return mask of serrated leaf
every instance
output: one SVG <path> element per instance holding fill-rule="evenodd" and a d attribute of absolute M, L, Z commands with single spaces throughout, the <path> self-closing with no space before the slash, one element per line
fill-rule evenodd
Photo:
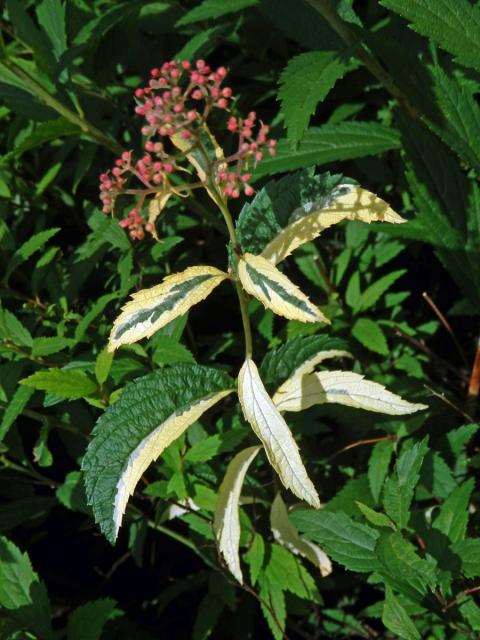
<path fill-rule="evenodd" d="M 227 274 L 213 267 L 189 267 L 183 272 L 167 276 L 160 285 L 134 293 L 131 300 L 122 308 L 122 312 L 115 322 L 110 335 L 109 348 L 111 352 L 123 344 L 130 344 L 151 335 L 177 317 L 186 313 L 191 307 L 207 297 L 215 287 L 228 277 Z"/>
<path fill-rule="evenodd" d="M 37 357 L 43 357 L 57 353 L 65 349 L 70 348 L 75 345 L 75 341 L 71 339 L 58 336 L 54 336 L 50 337 L 42 337 L 34 338 L 32 345 L 32 356 Z"/>
<path fill-rule="evenodd" d="M 258 0 L 204 0 L 199 5 L 195 7 L 177 21 L 176 26 L 181 26 L 213 18 L 217 18 L 240 11 L 245 8 L 255 5 Z"/>
<path fill-rule="evenodd" d="M 425 405 L 410 403 L 389 391 L 381 384 L 364 379 L 363 375 L 348 371 L 323 371 L 289 379 L 289 384 L 282 385 L 282 393 L 276 393 L 272 399 L 279 411 L 302 411 L 316 404 L 335 403 L 356 408 L 393 415 L 406 415 L 427 408 Z"/>
<path fill-rule="evenodd" d="M 116 601 L 108 598 L 88 602 L 74 610 L 68 619 L 67 632 L 67 640 L 99 640 L 102 634 L 103 627 L 115 611 Z"/>
<path fill-rule="evenodd" d="M 184 457 L 184 461 L 192 463 L 201 462 L 206 462 L 215 456 L 222 448 L 222 440 L 219 434 L 213 435 L 215 436 L 208 437 L 196 443 L 189 449 L 187 451 Z"/>
<path fill-rule="evenodd" d="M 464 538 L 468 524 L 469 512 L 468 508 L 471 496 L 474 486 L 474 480 L 471 478 L 453 490 L 450 495 L 441 506 L 439 513 L 432 526 L 439 531 L 447 536 L 452 543 L 458 542 Z"/>
<path fill-rule="evenodd" d="M 300 559 L 296 557 L 285 548 L 274 543 L 268 546 L 267 551 L 267 559 L 263 574 L 268 581 L 284 591 L 288 591 L 301 598 L 318 602 L 318 591 L 311 576 L 304 567 Z"/>
<path fill-rule="evenodd" d="M 359 509 L 365 517 L 367 521 L 375 526 L 380 527 L 385 527 L 395 529 L 395 526 L 389 518 L 385 514 L 378 512 L 366 505 L 358 501 L 355 501 Z"/>
<path fill-rule="evenodd" d="M 347 343 L 342 340 L 323 335 L 315 335 L 313 336 L 297 336 L 288 340 L 283 344 L 269 351 L 263 359 L 260 369 L 260 374 L 263 381 L 275 388 L 288 378 L 313 371 L 315 367 L 325 359 L 332 357 L 352 357 L 346 350 Z"/>
<path fill-rule="evenodd" d="M 342 512 L 336 513 L 321 510 L 316 512 L 310 511 L 294 511 L 290 517 L 295 526 L 309 538 L 321 545 L 333 560 L 353 571 L 362 572 L 368 572 L 376 570 L 378 563 L 374 550 L 379 536 L 379 532 L 368 526 L 356 522 Z"/>
<path fill-rule="evenodd" d="M 389 355 L 389 349 L 386 337 L 380 325 L 370 318 L 357 318 L 352 328 L 352 336 L 368 349 L 376 353 L 383 355 Z"/>
<path fill-rule="evenodd" d="M 272 264 L 263 257 L 247 253 L 240 258 L 238 265 L 238 272 L 241 283 L 244 289 L 260 301 L 265 307 L 270 309 L 274 312 L 289 319 L 305 322 L 329 322 L 322 312 L 314 305 L 310 301 L 306 295 Z"/>
<path fill-rule="evenodd" d="M 192 633 L 192 640 L 205 640 L 210 637 L 222 613 L 224 607 L 222 602 L 219 602 L 218 597 L 216 594 L 207 593 L 202 600 L 197 610 L 197 614 L 195 620 Z"/>
<path fill-rule="evenodd" d="M 250 570 L 250 576 L 251 584 L 255 585 L 263 565 L 265 550 L 265 544 L 262 536 L 256 532 L 255 533 L 253 540 L 248 551 L 243 556 L 244 560 L 249 564 Z"/>
<path fill-rule="evenodd" d="M 274 264 L 278 264 L 300 246 L 318 237 L 325 229 L 346 219 L 351 220 L 357 220 L 368 223 L 375 222 L 403 223 L 406 221 L 393 211 L 386 202 L 374 194 L 362 188 L 349 184 L 341 184 L 325 198 L 311 202 L 292 212 L 288 225 L 262 250 L 262 256 Z"/>
<path fill-rule="evenodd" d="M 338 124 L 326 124 L 320 127 L 307 129 L 305 134 L 297 149 L 292 151 L 290 141 L 282 139 L 278 142 L 276 156 L 264 158 L 258 165 L 253 174 L 255 179 L 269 175 L 300 169 L 306 167 L 323 165 L 338 161 L 373 155 L 401 147 L 397 131 L 389 127 L 371 122 L 343 122 Z"/>
<path fill-rule="evenodd" d="M 195 363 L 195 359 L 187 347 L 172 336 L 164 335 L 157 335 L 155 338 L 155 349 L 152 355 L 153 361 L 157 364 L 173 364 L 183 362 Z"/>
<path fill-rule="evenodd" d="M 0 426 L 0 443 L 4 439 L 9 430 L 23 410 L 27 404 L 30 398 L 34 394 L 34 389 L 24 386 L 19 386 L 5 409 Z"/>
<path fill-rule="evenodd" d="M 466 539 L 456 541 L 451 547 L 452 551 L 460 557 L 462 561 L 462 572 L 466 578 L 474 578 L 480 576 L 480 538 L 468 538 Z"/>
<path fill-rule="evenodd" d="M 50 40 L 55 57 L 58 60 L 62 54 L 67 50 L 67 43 L 65 19 L 65 5 L 59 0 L 43 0 L 40 5 L 36 8 L 36 12 L 39 23 Z"/>
<path fill-rule="evenodd" d="M 396 634 L 401 638 L 405 640 L 421 640 L 421 636 L 410 617 L 394 594 L 391 588 L 387 584 L 386 589 L 386 596 L 382 614 L 382 621 L 386 628 Z"/>
<path fill-rule="evenodd" d="M 457 0 L 453 3 L 449 0 L 436 0 L 432 2 L 428 0 L 381 0 L 381 4 L 399 14 L 411 23 L 411 27 L 419 33 L 432 39 L 433 42 L 455 56 L 460 63 L 480 70 L 480 13 L 478 6 L 474 6 L 466 0 Z"/>
<path fill-rule="evenodd" d="M 51 393 L 70 399 L 76 399 L 92 395 L 97 390 L 97 384 L 83 372 L 69 369 L 62 369 L 52 368 L 39 371 L 26 378 L 20 380 L 20 383 L 38 390 L 42 390 Z"/>
<path fill-rule="evenodd" d="M 98 355 L 96 359 L 95 366 L 95 376 L 98 382 L 101 386 L 107 379 L 112 365 L 113 359 L 113 353 L 109 352 L 107 348 L 104 348 Z"/>
<path fill-rule="evenodd" d="M 303 540 L 300 536 L 289 518 L 286 506 L 282 499 L 281 494 L 277 493 L 270 510 L 270 524 L 273 535 L 276 542 L 285 547 L 294 554 L 303 556 L 315 565 L 320 571 L 322 578 L 327 576 L 331 573 L 332 569 L 330 560 L 326 553 L 317 545 L 307 540 Z"/>
<path fill-rule="evenodd" d="M 382 441 L 375 444 L 368 463 L 368 479 L 371 492 L 375 502 L 378 503 L 383 487 L 386 476 L 387 477 L 390 461 L 394 450 L 392 441 Z"/>
<path fill-rule="evenodd" d="M 19 346 L 32 347 L 33 339 L 27 328 L 19 321 L 15 315 L 6 309 L 0 308 L 0 338 L 10 341 Z"/>
<path fill-rule="evenodd" d="M 317 492 L 308 475 L 300 457 L 299 449 L 288 426 L 276 408 L 264 387 L 255 364 L 251 359 L 247 358 L 239 373 L 238 380 L 238 392 L 240 401 L 245 418 L 261 441 L 271 464 L 278 474 L 283 484 L 301 499 L 306 501 L 317 509 L 321 506 Z"/>
<path fill-rule="evenodd" d="M 261 600 L 261 608 L 265 619 L 273 636 L 274 640 L 284 640 L 284 634 L 286 622 L 286 607 L 284 591 L 273 581 L 269 579 L 263 572 L 259 577 L 259 593 Z"/>
<path fill-rule="evenodd" d="M 259 445 L 242 450 L 234 457 L 229 464 L 219 490 L 214 519 L 214 529 L 218 547 L 230 571 L 239 583 L 243 585 L 243 577 L 240 565 L 239 547 L 240 539 L 240 532 L 239 501 L 242 487 L 247 470 L 260 449 Z"/>
<path fill-rule="evenodd" d="M 300 54 L 291 58 L 280 76 L 280 86 L 278 97 L 281 102 L 281 110 L 284 115 L 289 139 L 294 142 L 298 142 L 302 137 L 309 123 L 310 117 L 315 111 L 317 104 L 322 101 L 335 84 L 354 65 L 349 65 L 347 56 L 328 51 L 314 51 Z"/>
<path fill-rule="evenodd" d="M 54 120 L 50 120 L 36 124 L 32 132 L 23 139 L 21 143 L 17 144 L 7 153 L 0 159 L 0 164 L 5 164 L 14 158 L 18 158 L 26 152 L 32 149 L 59 138 L 74 136 L 81 134 L 81 129 L 77 125 L 73 124 L 64 118 L 58 118 Z"/>
<path fill-rule="evenodd" d="M 388 274 L 382 277 L 376 281 L 366 289 L 363 292 L 353 310 L 355 314 L 366 310 L 372 307 L 380 298 L 400 277 L 406 273 L 405 268 Z"/>
<path fill-rule="evenodd" d="M 39 250 L 54 236 L 60 231 L 60 228 L 53 228 L 44 230 L 32 236 L 22 245 L 14 253 L 7 266 L 5 277 L 8 279 L 12 272 L 32 255 Z"/>
<path fill-rule="evenodd" d="M 151 463 L 194 422 L 208 409 L 232 391 L 232 381 L 227 374 L 215 369 L 189 364 L 178 364 L 138 379 L 126 385 L 118 401 L 111 405 L 99 419 L 93 431 L 94 437 L 88 448 L 82 463 L 85 480 L 88 503 L 92 505 L 96 520 L 109 541 L 115 542 L 127 502 L 142 474 Z"/>

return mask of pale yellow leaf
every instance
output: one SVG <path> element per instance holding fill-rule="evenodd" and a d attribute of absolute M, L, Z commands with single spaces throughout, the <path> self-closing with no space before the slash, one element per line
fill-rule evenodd
<path fill-rule="evenodd" d="M 116 486 L 113 517 L 115 526 L 115 538 L 118 533 L 129 497 L 133 492 L 138 481 L 150 464 L 157 459 L 168 446 L 174 441 L 207 410 L 223 398 L 231 393 L 231 390 L 224 390 L 193 404 L 179 415 L 174 413 L 147 436 L 135 449 L 130 456 L 122 474 Z"/>
<path fill-rule="evenodd" d="M 183 272 L 171 275 L 165 278 L 162 283 L 149 289 L 145 289 L 133 294 L 132 299 L 122 308 L 122 312 L 115 322 L 110 335 L 109 350 L 113 351 L 121 345 L 133 343 L 143 338 L 148 337 L 175 318 L 185 313 L 191 307 L 207 297 L 213 289 L 225 279 L 229 278 L 227 274 L 213 267 L 203 266 L 189 267 Z"/>
<path fill-rule="evenodd" d="M 385 201 L 369 191 L 353 185 L 344 184 L 338 186 L 328 199 L 323 199 L 317 202 L 313 202 L 294 211 L 290 218 L 289 223 L 267 246 L 262 252 L 262 256 L 273 264 L 277 264 L 304 243 L 314 240 L 327 228 L 345 219 L 362 221 L 367 223 L 376 222 L 403 223 L 407 221 L 393 211 Z"/>
<path fill-rule="evenodd" d="M 155 224 L 157 219 L 162 212 L 166 204 L 169 199 L 173 194 L 170 190 L 169 192 L 162 192 L 158 193 L 155 197 L 150 200 L 148 207 L 148 223 L 152 225 L 152 230 L 151 232 L 154 238 L 158 240 L 158 236 L 156 230 Z"/>
<path fill-rule="evenodd" d="M 309 477 L 301 459 L 298 446 L 288 426 L 269 396 L 261 380 L 255 363 L 248 357 L 240 371 L 238 379 L 238 393 L 244 416 L 264 446 L 270 463 L 276 471 L 285 487 L 289 489 L 298 497 L 316 508 L 320 508 L 320 501 L 314 486 Z"/>
<path fill-rule="evenodd" d="M 239 501 L 242 487 L 247 470 L 261 447 L 255 446 L 244 449 L 234 456 L 228 466 L 218 494 L 214 518 L 214 530 L 218 547 L 230 571 L 240 584 L 243 584 L 243 577 L 240 565 L 239 549 L 240 535 Z"/>
<path fill-rule="evenodd" d="M 267 308 L 282 316 L 292 320 L 298 320 L 304 322 L 330 322 L 322 312 L 310 301 L 306 295 L 272 264 L 262 257 L 247 253 L 240 258 L 238 265 L 238 274 L 242 285 L 245 290 L 256 298 Z"/>
<path fill-rule="evenodd" d="M 302 411 L 316 404 L 335 403 L 356 408 L 393 415 L 404 415 L 428 408 L 424 405 L 411 403 L 389 391 L 381 384 L 364 379 L 364 376 L 353 372 L 343 371 L 322 371 L 289 379 L 289 384 L 285 384 L 275 393 L 273 400 L 279 411 Z"/>
<path fill-rule="evenodd" d="M 271 506 L 270 517 L 270 523 L 272 532 L 275 539 L 278 543 L 284 546 L 294 554 L 303 556 L 319 568 L 322 577 L 326 577 L 331 573 L 332 567 L 330 559 L 324 551 L 317 545 L 307 540 L 302 539 L 295 527 L 289 518 L 286 506 L 278 492 Z"/>

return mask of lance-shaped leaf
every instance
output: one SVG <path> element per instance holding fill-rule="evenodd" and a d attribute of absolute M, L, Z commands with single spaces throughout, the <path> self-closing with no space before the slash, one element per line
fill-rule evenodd
<path fill-rule="evenodd" d="M 325 552 L 317 545 L 312 542 L 301 538 L 297 530 L 289 518 L 286 506 L 282 499 L 281 494 L 278 492 L 272 504 L 270 514 L 270 523 L 272 532 L 275 539 L 278 543 L 284 546 L 296 555 L 300 555 L 306 558 L 319 568 L 322 577 L 326 577 L 331 573 L 332 569 L 331 561 Z"/>
<path fill-rule="evenodd" d="M 214 517 L 214 530 L 219 550 L 223 556 L 230 571 L 239 582 L 243 585 L 243 577 L 240 565 L 239 549 L 240 535 L 239 500 L 244 479 L 248 468 L 260 449 L 259 445 L 241 450 L 230 462 L 219 490 Z"/>
<path fill-rule="evenodd" d="M 333 403 L 393 415 L 404 415 L 428 408 L 427 405 L 410 403 L 397 395 L 389 391 L 381 384 L 364 379 L 363 375 L 347 371 L 323 371 L 292 378 L 281 387 L 281 393 L 277 392 L 274 396 L 273 400 L 279 411 L 302 411 L 316 404 Z"/>
<path fill-rule="evenodd" d="M 155 226 L 157 218 L 159 217 L 168 201 L 173 194 L 173 191 L 159 192 L 154 198 L 150 200 L 148 207 L 148 222 L 152 227 L 152 234 L 157 241 L 158 237 L 156 230 L 156 226 Z"/>
<path fill-rule="evenodd" d="M 310 301 L 306 295 L 272 264 L 262 257 L 247 253 L 240 258 L 238 265 L 238 272 L 241 283 L 245 290 L 259 300 L 263 305 L 276 313 L 289 319 L 305 322 L 330 322 L 322 312 L 314 305 Z"/>
<path fill-rule="evenodd" d="M 227 274 L 213 267 L 205 266 L 188 267 L 185 271 L 166 277 L 160 285 L 134 293 L 131 300 L 122 308 L 122 312 L 115 322 L 110 335 L 109 350 L 113 351 L 121 345 L 133 343 L 143 338 L 148 337 L 177 317 L 184 314 L 188 309 L 208 296 L 215 287 L 228 277 Z"/>
<path fill-rule="evenodd" d="M 304 204 L 291 214 L 288 225 L 268 244 L 262 252 L 262 256 L 274 264 L 279 263 L 301 245 L 316 238 L 327 228 L 345 219 L 362 221 L 367 223 L 376 222 L 402 223 L 407 221 L 392 210 L 387 203 L 373 193 L 354 185 L 348 184 L 340 184 L 328 196 L 315 201 Z"/>
<path fill-rule="evenodd" d="M 129 496 L 132 494 L 139 479 L 151 462 L 157 459 L 163 451 L 209 408 L 231 392 L 233 382 L 229 376 L 221 371 L 207 367 L 185 363 L 169 367 L 138 379 L 126 385 L 118 401 L 109 407 L 98 421 L 93 431 L 94 437 L 88 448 L 82 463 L 88 501 L 92 505 L 96 520 L 106 537 L 113 543 L 116 539 Z"/>
<path fill-rule="evenodd" d="M 300 457 L 299 449 L 287 424 L 273 403 L 260 378 L 256 365 L 251 359 L 247 358 L 239 373 L 238 382 L 238 392 L 240 401 L 245 418 L 250 424 L 265 448 L 269 461 L 278 474 L 285 487 L 289 489 L 298 497 L 316 508 L 320 508 L 320 501 L 314 486 L 309 477 Z"/>

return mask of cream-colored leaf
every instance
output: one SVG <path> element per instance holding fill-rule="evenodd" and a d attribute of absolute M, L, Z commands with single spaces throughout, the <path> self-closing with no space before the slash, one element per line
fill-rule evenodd
<path fill-rule="evenodd" d="M 122 312 L 115 322 L 110 335 L 109 350 L 113 351 L 121 345 L 133 343 L 143 338 L 148 337 L 175 318 L 185 313 L 188 309 L 208 296 L 213 289 L 225 279 L 229 278 L 227 274 L 213 267 L 203 266 L 189 267 L 183 272 L 171 275 L 165 278 L 162 283 L 149 289 L 145 289 L 133 294 L 132 299 L 122 308 Z"/>
<path fill-rule="evenodd" d="M 404 415 L 428 408 L 427 405 L 410 403 L 397 395 L 389 391 L 381 384 L 364 379 L 364 376 L 353 372 L 343 371 L 322 371 L 291 378 L 289 384 L 278 390 L 274 396 L 273 400 L 279 411 L 302 411 L 316 404 L 335 403 L 356 408 L 393 415 Z"/>
<path fill-rule="evenodd" d="M 269 396 L 260 378 L 256 365 L 251 359 L 247 358 L 239 373 L 238 382 L 238 391 L 240 401 L 245 418 L 261 441 L 266 451 L 270 463 L 276 471 L 285 487 L 289 489 L 298 497 L 316 508 L 320 508 L 320 501 L 314 486 L 309 477 L 301 459 L 298 446 L 288 426 Z"/>
<path fill-rule="evenodd" d="M 239 501 L 244 478 L 249 466 L 257 454 L 261 447 L 254 446 L 245 449 L 235 455 L 229 464 L 219 490 L 214 519 L 214 530 L 218 547 L 230 571 L 240 584 L 243 584 L 243 577 L 240 565 L 239 549 L 240 535 Z"/>
<path fill-rule="evenodd" d="M 286 506 L 281 497 L 281 493 L 277 493 L 271 507 L 270 516 L 270 523 L 272 532 L 275 539 L 278 543 L 284 546 L 294 554 L 303 556 L 319 568 L 322 577 L 328 576 L 332 572 L 332 567 L 330 559 L 324 551 L 317 545 L 307 540 L 302 539 L 288 516 L 288 512 Z"/>
<path fill-rule="evenodd" d="M 231 393 L 231 390 L 223 390 L 194 404 L 181 414 L 173 414 L 146 437 L 135 449 L 130 456 L 122 474 L 116 485 L 113 520 L 115 525 L 115 538 L 118 533 L 129 497 L 133 492 L 138 481 L 150 464 L 158 458 L 167 447 L 179 437 L 193 423 L 207 410 L 223 398 Z"/>
<path fill-rule="evenodd" d="M 385 201 L 369 191 L 353 185 L 344 184 L 338 186 L 327 199 L 323 199 L 317 202 L 313 202 L 294 211 L 290 218 L 289 223 L 267 246 L 262 252 L 262 256 L 273 264 L 277 264 L 304 243 L 314 240 L 327 228 L 345 219 L 352 220 L 359 220 L 366 223 L 377 222 L 402 223 L 407 221 L 393 211 Z"/>
<path fill-rule="evenodd" d="M 155 197 L 150 200 L 148 207 L 148 223 L 152 225 L 152 230 L 151 232 L 154 238 L 158 240 L 158 237 L 155 224 L 157 219 L 162 212 L 166 204 L 169 199 L 174 193 L 170 191 L 168 192 L 162 192 L 158 193 Z"/>
<path fill-rule="evenodd" d="M 250 294 L 257 298 L 263 305 L 276 313 L 289 319 L 305 322 L 330 322 L 322 312 L 314 305 L 310 301 L 306 295 L 272 264 L 262 257 L 247 253 L 240 258 L 238 265 L 238 274 L 243 287 Z"/>

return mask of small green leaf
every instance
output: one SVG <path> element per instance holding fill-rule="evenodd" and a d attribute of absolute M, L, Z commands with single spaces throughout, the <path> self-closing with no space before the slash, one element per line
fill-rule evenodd
<path fill-rule="evenodd" d="M 376 511 L 358 501 L 356 501 L 357 506 L 369 522 L 375 526 L 380 527 L 386 527 L 390 528 L 395 529 L 395 526 L 389 518 L 384 514 Z"/>
<path fill-rule="evenodd" d="M 358 318 L 352 328 L 352 335 L 366 348 L 382 355 L 389 355 L 389 347 L 384 333 L 379 324 L 369 318 Z"/>
<path fill-rule="evenodd" d="M 372 307 L 381 297 L 400 277 L 406 273 L 405 269 L 395 271 L 380 278 L 364 290 L 354 306 L 353 311 L 356 314 Z"/>
<path fill-rule="evenodd" d="M 102 631 L 106 623 L 119 610 L 116 610 L 116 601 L 109 598 L 89 602 L 79 607 L 69 616 L 67 628 L 67 640 L 99 640 L 102 634 Z"/>
<path fill-rule="evenodd" d="M 468 507 L 474 486 L 474 480 L 472 477 L 454 490 L 445 501 L 441 507 L 439 513 L 432 526 L 448 537 L 452 543 L 458 542 L 464 538 L 468 522 L 469 514 Z"/>
<path fill-rule="evenodd" d="M 248 563 L 250 571 L 250 579 L 253 586 L 255 585 L 263 565 L 265 550 L 265 544 L 262 536 L 256 532 L 251 543 L 249 550 L 243 555 L 243 559 Z"/>
<path fill-rule="evenodd" d="M 214 457 L 222 449 L 222 438 L 218 434 L 206 438 L 193 445 L 186 453 L 184 459 L 187 462 L 194 463 L 207 461 Z"/>
<path fill-rule="evenodd" d="M 460 556 L 462 563 L 462 572 L 466 578 L 474 578 L 480 576 L 480 538 L 467 538 L 456 542 L 451 548 L 454 553 Z"/>
<path fill-rule="evenodd" d="M 57 61 L 67 48 L 67 43 L 65 19 L 65 5 L 59 0 L 43 0 L 40 5 L 36 8 L 37 17 L 40 25 L 49 38 L 52 46 Z"/>
<path fill-rule="evenodd" d="M 38 390 L 43 390 L 70 399 L 76 399 L 92 395 L 97 389 L 97 384 L 84 373 L 80 371 L 53 368 L 36 372 L 30 376 L 21 380 L 20 383 Z"/>
<path fill-rule="evenodd" d="M 54 336 L 52 337 L 42 337 L 34 338 L 32 345 L 32 356 L 37 357 L 43 357 L 55 354 L 65 349 L 70 348 L 75 344 L 74 340 L 58 336 Z"/>
<path fill-rule="evenodd" d="M 390 461 L 394 450 L 392 441 L 382 441 L 375 444 L 370 457 L 368 465 L 368 479 L 371 492 L 375 502 L 378 504 L 379 500 L 388 472 Z"/>
<path fill-rule="evenodd" d="M 152 355 L 154 362 L 158 364 L 173 364 L 181 362 L 194 363 L 195 359 L 187 347 L 179 342 L 173 337 L 165 335 L 160 335 L 155 338 L 155 349 Z"/>
<path fill-rule="evenodd" d="M 256 4 L 258 0 L 204 0 L 200 4 L 191 10 L 176 22 L 176 26 L 182 26 L 209 19 L 217 19 L 225 15 L 237 12 Z"/>
<path fill-rule="evenodd" d="M 95 368 L 95 375 L 98 383 L 101 385 L 106 381 L 109 375 L 113 360 L 114 354 L 108 351 L 106 346 L 98 355 L 96 359 Z"/>
<path fill-rule="evenodd" d="M 15 315 L 6 309 L 0 308 L 0 339 L 8 340 L 19 346 L 31 347 L 33 343 L 33 340 L 31 335 L 27 328 L 17 319 Z"/>
<path fill-rule="evenodd" d="M 60 228 L 53 228 L 44 230 L 32 236 L 22 245 L 16 250 L 7 266 L 5 277 L 8 279 L 12 272 L 17 268 L 37 251 L 41 249 L 48 241 L 60 231 Z"/>
<path fill-rule="evenodd" d="M 23 410 L 27 404 L 34 391 L 31 387 L 19 386 L 16 390 L 8 405 L 5 410 L 0 426 L 0 442 L 4 439 L 9 430 Z"/>
<path fill-rule="evenodd" d="M 421 636 L 408 614 L 395 596 L 391 588 L 387 584 L 386 589 L 386 596 L 382 616 L 382 621 L 386 628 L 396 634 L 401 638 L 405 640 L 420 640 Z"/>

